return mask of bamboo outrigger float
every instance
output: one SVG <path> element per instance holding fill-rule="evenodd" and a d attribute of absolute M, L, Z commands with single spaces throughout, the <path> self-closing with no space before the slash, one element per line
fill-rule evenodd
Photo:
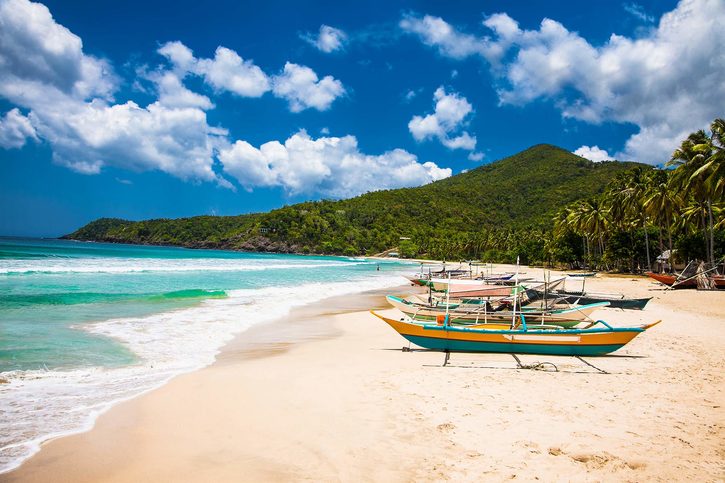
<path fill-rule="evenodd" d="M 407 340 L 423 348 L 449 352 L 482 352 L 585 356 L 601 356 L 618 350 L 641 333 L 659 323 L 660 321 L 636 327 L 615 328 L 603 321 L 597 321 L 602 327 L 582 329 L 533 329 L 526 326 L 525 321 L 520 329 L 488 329 L 477 327 L 454 326 L 449 323 L 447 317 L 443 324 L 418 324 L 405 321 L 392 319 L 371 311 L 371 313 L 385 322 Z"/>
<path fill-rule="evenodd" d="M 437 306 L 412 302 L 395 296 L 386 296 L 387 301 L 394 307 L 410 317 L 418 321 L 435 321 L 441 316 L 448 315 L 451 323 L 462 324 L 474 324 L 497 323 L 508 321 L 509 325 L 517 320 L 521 321 L 521 315 L 528 323 L 546 324 L 571 328 L 586 320 L 590 320 L 589 315 L 596 310 L 608 306 L 610 302 L 603 302 L 582 306 L 552 310 L 529 310 L 520 308 L 516 311 L 495 311 L 487 309 L 487 304 L 472 305 L 460 304 L 445 304 Z"/>

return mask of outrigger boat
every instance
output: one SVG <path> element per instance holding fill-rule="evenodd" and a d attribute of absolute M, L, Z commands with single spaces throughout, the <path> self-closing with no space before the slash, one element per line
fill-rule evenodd
<path fill-rule="evenodd" d="M 448 315 L 450 322 L 459 325 L 495 323 L 518 320 L 524 320 L 531 324 L 546 324 L 570 328 L 588 320 L 591 313 L 600 308 L 608 306 L 608 302 L 545 311 L 525 308 L 514 311 L 497 311 L 488 308 L 487 304 L 467 304 L 463 303 L 435 305 L 413 302 L 394 296 L 386 296 L 386 300 L 394 307 L 416 321 L 436 321 L 442 316 Z"/>
<path fill-rule="evenodd" d="M 571 304 L 578 304 L 585 305 L 608 301 L 610 307 L 615 308 L 639 310 L 643 309 L 652 297 L 646 298 L 628 298 L 621 294 L 592 293 L 585 291 L 576 291 L 557 290 L 546 293 L 546 298 Z M 543 299 L 545 295 L 543 290 L 539 289 L 528 289 L 526 293 L 530 301 Z"/>
<path fill-rule="evenodd" d="M 673 288 L 693 288 L 697 287 L 697 281 L 695 278 L 685 279 L 679 282 L 680 278 L 678 275 L 672 274 L 659 274 L 651 272 L 646 272 L 646 275 L 653 279 L 657 281 Z"/>
<path fill-rule="evenodd" d="M 419 285 L 431 287 L 434 291 L 444 291 L 449 290 L 452 292 L 457 291 L 494 289 L 496 287 L 507 286 L 510 290 L 513 285 L 517 285 L 521 282 L 526 282 L 527 285 L 536 284 L 543 284 L 543 282 L 538 282 L 528 279 L 517 278 L 517 280 L 511 280 L 513 276 L 505 279 L 490 279 L 486 280 L 466 279 L 433 278 L 429 279 L 419 279 L 415 283 Z M 564 277 L 550 282 L 549 288 L 552 289 L 564 281 Z"/>
<path fill-rule="evenodd" d="M 711 275 L 710 277 L 713 282 L 718 289 L 725 289 L 725 275 L 721 275 L 717 274 L 715 275 Z"/>
<path fill-rule="evenodd" d="M 568 273 L 566 274 L 570 277 L 578 278 L 583 277 L 592 277 L 596 276 L 596 272 L 575 272 L 573 273 Z"/>
<path fill-rule="evenodd" d="M 477 327 L 466 327 L 451 325 L 446 318 L 443 324 L 418 324 L 405 321 L 392 319 L 371 311 L 371 313 L 385 322 L 408 341 L 426 349 L 455 352 L 486 352 L 586 356 L 601 356 L 618 350 L 641 333 L 659 323 L 660 321 L 636 327 L 615 328 L 603 321 L 597 321 L 602 327 L 582 329 L 532 329 L 523 322 L 521 328 L 511 329 L 488 329 Z"/>

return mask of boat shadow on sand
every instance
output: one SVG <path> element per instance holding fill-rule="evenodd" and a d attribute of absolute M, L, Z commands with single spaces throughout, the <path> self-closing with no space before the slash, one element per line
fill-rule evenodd
<path fill-rule="evenodd" d="M 470 360 L 475 356 L 483 356 L 484 354 L 471 352 L 448 352 L 440 350 L 409 347 L 405 346 L 401 348 L 380 348 L 371 350 L 419 353 L 438 353 L 444 356 L 442 364 L 421 364 L 425 367 L 475 369 L 514 370 L 531 370 L 543 372 L 553 372 L 577 374 L 624 374 L 620 372 L 614 372 L 599 367 L 599 363 L 606 360 L 627 359 L 645 359 L 650 357 L 645 355 L 623 354 L 610 354 L 595 357 L 597 365 L 586 360 L 581 356 L 572 355 L 568 356 L 563 355 L 559 356 L 545 355 L 508 353 L 485 354 L 487 356 L 497 356 L 497 359 L 482 359 Z M 526 357 L 527 361 L 522 361 L 521 357 Z M 509 360 L 507 356 L 512 356 Z M 538 360 L 544 358 L 548 360 Z"/>

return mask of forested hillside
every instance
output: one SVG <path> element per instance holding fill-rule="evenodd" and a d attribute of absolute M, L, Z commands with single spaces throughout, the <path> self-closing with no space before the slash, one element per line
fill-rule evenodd
<path fill-rule="evenodd" d="M 420 187 L 373 192 L 347 200 L 304 202 L 264 213 L 227 217 L 203 216 L 173 220 L 163 219 L 134 222 L 115 219 L 99 219 L 68 235 L 70 239 L 262 251 L 356 255 L 377 253 L 397 246 L 404 256 L 440 258 L 480 258 L 498 261 L 510 261 L 520 254 L 523 262 L 543 261 L 542 248 L 547 235 L 551 233 L 554 217 L 565 205 L 601 194 L 610 180 L 618 174 L 641 165 L 637 163 L 610 162 L 594 163 L 555 146 L 537 145 L 515 155 L 452 177 Z M 410 238 L 401 242 L 400 237 Z"/>

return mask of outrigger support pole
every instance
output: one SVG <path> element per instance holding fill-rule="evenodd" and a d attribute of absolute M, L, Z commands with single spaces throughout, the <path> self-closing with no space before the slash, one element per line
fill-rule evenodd
<path fill-rule="evenodd" d="M 444 362 L 442 366 L 445 367 L 446 367 L 449 361 L 450 357 L 450 351 L 446 350 L 445 353 Z"/>
<path fill-rule="evenodd" d="M 559 372 L 558 367 L 554 364 L 550 362 L 535 362 L 534 364 L 526 365 L 522 363 L 518 356 L 514 353 L 510 353 L 516 361 L 518 369 L 539 370 L 543 371 L 547 371 L 547 367 L 549 366 L 553 367 L 554 371 L 552 372 Z"/>
<path fill-rule="evenodd" d="M 580 356 L 577 355 L 573 357 L 575 357 L 589 366 L 595 369 L 601 373 L 605 374 L 609 374 L 610 373 L 596 366 L 585 360 Z"/>

